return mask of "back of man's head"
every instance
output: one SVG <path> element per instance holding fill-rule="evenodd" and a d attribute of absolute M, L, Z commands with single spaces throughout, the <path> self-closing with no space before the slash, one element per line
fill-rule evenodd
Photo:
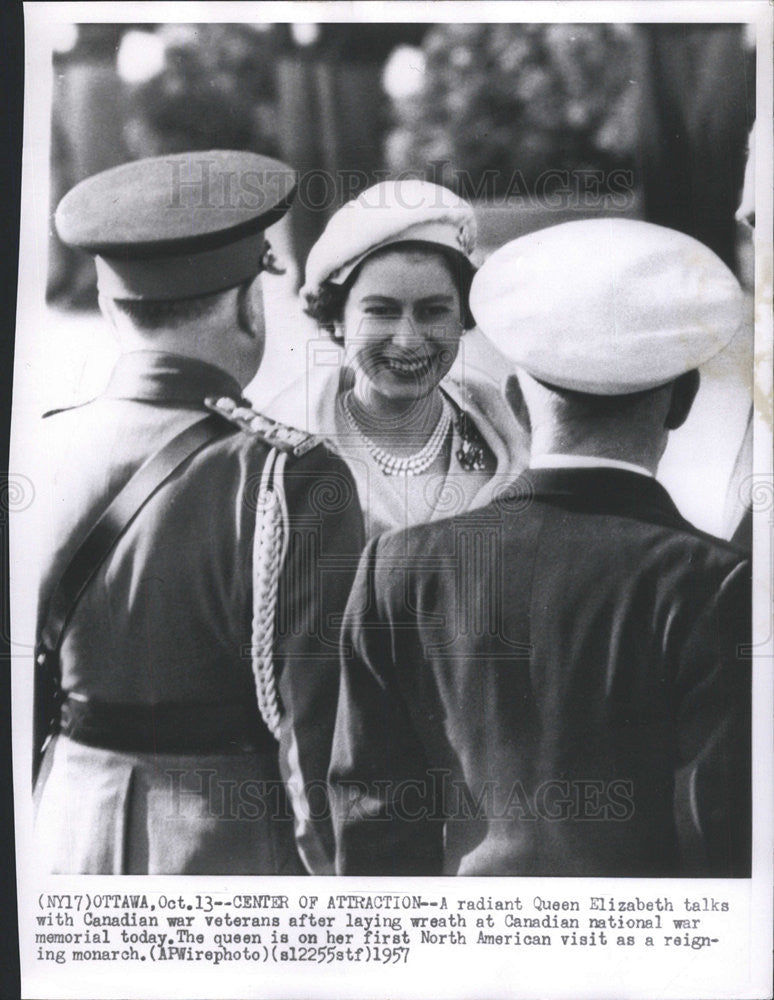
<path fill-rule="evenodd" d="M 157 339 L 156 335 L 162 336 L 167 331 L 175 331 L 194 323 L 204 323 L 215 314 L 226 297 L 224 292 L 216 292 L 205 295 L 175 300 L 109 299 L 101 297 L 101 307 L 110 315 L 115 309 L 115 314 L 125 317 L 138 334 L 146 336 L 150 340 Z"/>
<path fill-rule="evenodd" d="M 226 370 L 244 387 L 252 380 L 262 360 L 265 342 L 265 328 L 260 277 L 253 281 L 248 280 L 235 288 L 184 299 L 149 300 L 133 299 L 113 299 L 100 294 L 100 308 L 114 332 L 121 351 L 154 350 L 200 359 Z"/>
<path fill-rule="evenodd" d="M 602 395 L 575 391 L 550 385 L 523 372 L 519 378 L 511 376 L 506 387 L 506 395 L 513 409 L 523 416 L 525 404 L 527 421 L 531 429 L 533 454 L 561 453 L 600 456 L 636 463 L 654 471 L 666 445 L 668 433 L 682 425 L 688 416 L 699 387 L 699 373 L 695 369 L 661 386 L 626 394 Z"/>

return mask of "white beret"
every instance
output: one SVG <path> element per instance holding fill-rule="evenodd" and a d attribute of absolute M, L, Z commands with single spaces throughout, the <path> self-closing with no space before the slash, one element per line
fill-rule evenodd
<path fill-rule="evenodd" d="M 706 246 L 685 234 L 649 223 L 625 219 L 598 219 L 570 222 L 534 232 L 510 242 L 491 255 L 474 278 L 470 298 L 471 310 L 482 332 L 517 365 L 540 380 L 567 389 L 602 395 L 626 394 L 662 385 L 709 360 L 730 342 L 743 320 L 744 300 L 740 286 L 730 269 Z"/>
<path fill-rule="evenodd" d="M 369 188 L 336 212 L 329 221 L 324 231 L 309 253 L 302 295 L 316 294 L 325 280 L 341 285 L 363 259 L 377 250 L 394 243 L 413 240 L 433 243 L 450 248 L 469 257 L 475 247 L 476 235 L 476 221 L 471 205 L 447 188 L 419 179 L 384 181 Z"/>

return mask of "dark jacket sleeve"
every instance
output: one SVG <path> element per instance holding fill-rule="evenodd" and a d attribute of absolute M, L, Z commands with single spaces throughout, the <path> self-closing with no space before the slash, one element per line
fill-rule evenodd
<path fill-rule="evenodd" d="M 355 486 L 349 468 L 322 445 L 286 470 L 284 478 L 290 531 L 278 598 L 275 666 L 281 710 L 280 737 L 280 768 L 292 803 L 298 849 L 308 870 L 314 874 L 333 874 L 334 844 L 327 790 L 327 776 L 339 686 L 338 643 L 343 613 L 364 543 L 363 522 Z"/>
<path fill-rule="evenodd" d="M 678 760 L 675 781 L 675 814 L 682 862 L 681 867 L 686 873 L 708 877 L 744 877 L 750 874 L 751 844 L 751 567 L 746 560 L 725 577 L 716 595 L 702 611 L 684 647 L 678 677 L 677 742 Z"/>
<path fill-rule="evenodd" d="M 366 547 L 346 611 L 342 636 L 342 677 L 330 773 L 331 794 L 336 838 L 336 869 L 339 874 L 408 875 L 432 875 L 441 873 L 443 824 L 436 816 L 432 782 L 428 779 L 425 753 L 398 685 L 393 654 L 396 644 L 391 623 L 395 618 L 390 605 L 403 600 L 403 574 L 399 574 L 400 584 L 393 593 L 389 586 L 389 565 L 379 569 L 380 547 L 378 538 Z"/>

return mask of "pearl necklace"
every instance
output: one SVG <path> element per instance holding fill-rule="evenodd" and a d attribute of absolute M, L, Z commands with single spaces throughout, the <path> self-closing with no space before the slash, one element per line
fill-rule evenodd
<path fill-rule="evenodd" d="M 407 456 L 396 456 L 377 445 L 360 427 L 352 411 L 347 392 L 342 399 L 343 407 L 348 421 L 354 429 L 381 472 L 387 476 L 415 476 L 423 473 L 432 465 L 440 452 L 449 430 L 452 420 L 451 409 L 447 400 L 442 395 L 442 409 L 437 425 L 426 443 L 419 451 Z"/>

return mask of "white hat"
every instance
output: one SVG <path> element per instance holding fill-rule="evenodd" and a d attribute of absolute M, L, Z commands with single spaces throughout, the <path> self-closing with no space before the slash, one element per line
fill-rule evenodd
<path fill-rule="evenodd" d="M 626 394 L 662 385 L 707 361 L 730 342 L 743 320 L 744 299 L 738 282 L 726 265 L 702 243 L 677 231 L 639 221 L 624 219 L 596 219 L 565 223 L 526 235 L 503 246 L 486 261 L 473 280 L 470 299 L 472 313 L 484 334 L 516 364 L 535 377 L 558 387 L 602 395 Z"/>
<path fill-rule="evenodd" d="M 324 281 L 342 284 L 362 260 L 375 251 L 391 244 L 407 241 L 424 241 L 450 248 L 469 257 L 475 247 L 476 221 L 471 205 L 446 188 L 423 180 L 413 179 L 384 181 L 366 190 L 335 213 L 309 254 L 306 265 L 305 284 L 301 291 L 302 296 L 316 294 Z"/>

